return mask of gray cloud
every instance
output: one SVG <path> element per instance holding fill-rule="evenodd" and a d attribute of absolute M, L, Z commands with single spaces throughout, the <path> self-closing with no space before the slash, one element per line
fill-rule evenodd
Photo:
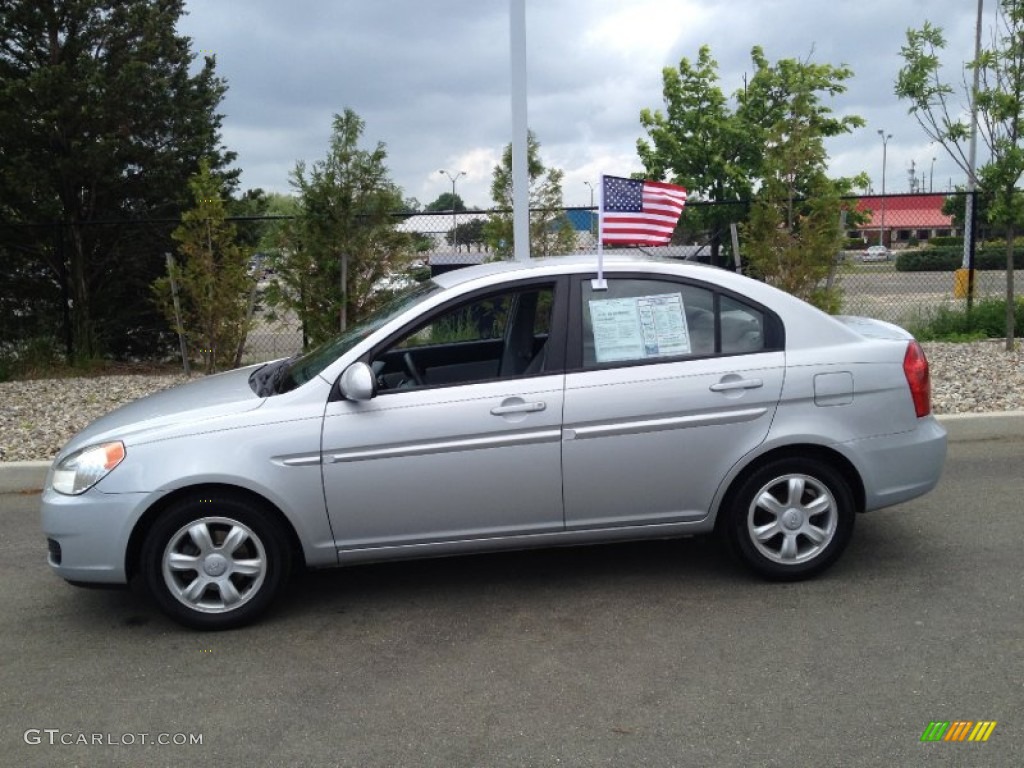
<path fill-rule="evenodd" d="M 192 38 L 194 51 L 212 51 L 229 88 L 224 104 L 224 142 L 238 153 L 243 186 L 288 192 L 288 177 L 297 160 L 315 161 L 325 154 L 332 115 L 350 106 L 366 121 L 365 143 L 386 142 L 393 179 L 410 195 L 428 203 L 450 185 L 437 169 L 467 170 L 458 190 L 471 205 L 489 206 L 490 169 L 510 137 L 508 1 L 502 0 L 334 0 L 331 4 L 309 0 L 193 0 L 178 30 Z M 681 56 L 694 58 L 701 44 L 708 43 L 720 65 L 722 86 L 729 92 L 741 87 L 752 45 L 761 45 L 769 59 L 796 58 L 850 66 L 855 72 L 847 93 L 833 103 L 836 112 L 864 116 L 868 127 L 829 144 L 835 174 L 869 173 L 878 187 L 882 170 L 879 127 L 894 135 L 888 147 L 887 189 L 905 192 L 910 161 L 928 173 L 935 156 L 935 188 L 962 181 L 962 174 L 926 137 L 892 92 L 906 29 L 930 20 L 944 28 L 950 41 L 947 58 L 954 81 L 973 46 L 974 4 L 956 0 L 728 0 L 547 0 L 527 2 L 529 122 L 541 141 L 543 160 L 566 171 L 565 202 L 580 205 L 590 202 L 584 181 L 595 181 L 601 172 L 624 174 L 641 169 L 635 153 L 641 107 L 661 108 L 661 67 L 677 66 Z"/>

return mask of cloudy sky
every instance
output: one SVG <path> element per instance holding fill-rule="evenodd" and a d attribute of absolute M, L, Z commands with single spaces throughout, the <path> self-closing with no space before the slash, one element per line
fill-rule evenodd
<path fill-rule="evenodd" d="M 289 193 L 289 176 L 298 160 L 313 162 L 325 156 L 332 117 L 349 106 L 365 120 L 364 147 L 385 142 L 392 179 L 425 205 L 452 186 L 438 171 L 465 172 L 456 189 L 469 206 L 490 207 L 490 177 L 503 146 L 511 141 L 509 0 L 189 0 L 178 31 L 192 38 L 195 53 L 213 53 L 229 88 L 222 106 L 224 144 L 238 153 L 242 187 Z M 701 44 L 710 44 L 726 93 L 733 93 L 751 70 L 750 47 L 762 45 L 769 60 L 795 58 L 851 67 L 854 72 L 848 91 L 830 105 L 836 113 L 863 116 L 867 127 L 828 143 L 834 175 L 868 172 L 878 192 L 882 173 L 881 128 L 892 135 L 887 148 L 886 191 L 906 193 L 911 162 L 937 192 L 963 182 L 963 175 L 939 147 L 932 145 L 892 91 L 906 30 L 929 20 L 946 31 L 948 76 L 955 84 L 963 80 L 962 62 L 972 57 L 976 2 L 962 0 L 526 0 L 528 123 L 540 139 L 543 162 L 565 170 L 563 190 L 566 205 L 590 205 L 588 182 L 596 184 L 602 173 L 625 176 L 642 169 L 635 151 L 641 108 L 662 108 L 661 69 L 695 57 Z M 985 26 L 991 26 L 994 0 L 986 0 Z"/>

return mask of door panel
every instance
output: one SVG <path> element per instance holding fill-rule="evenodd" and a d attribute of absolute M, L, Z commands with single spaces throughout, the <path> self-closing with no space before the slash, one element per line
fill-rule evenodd
<path fill-rule="evenodd" d="M 586 278 L 574 284 L 570 310 L 571 326 L 563 433 L 563 489 L 567 529 L 693 521 L 705 518 L 722 479 L 739 459 L 765 440 L 781 393 L 785 367 L 782 335 L 774 317 L 763 308 L 724 294 L 707 283 L 619 272 L 599 287 Z"/>
<path fill-rule="evenodd" d="M 387 393 L 363 403 L 344 401 L 328 403 L 323 434 L 323 477 L 329 516 L 339 549 L 415 544 L 562 529 L 560 437 L 564 374 Z"/>
<path fill-rule="evenodd" d="M 567 528 L 698 520 L 705 517 L 722 478 L 737 461 L 765 439 L 780 395 L 784 372 L 784 352 L 767 352 L 747 356 L 703 359 L 567 374 L 563 444 L 564 499 Z"/>

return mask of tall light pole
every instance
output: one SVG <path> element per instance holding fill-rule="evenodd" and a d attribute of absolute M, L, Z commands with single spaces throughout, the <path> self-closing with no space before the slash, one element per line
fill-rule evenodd
<path fill-rule="evenodd" d="M 885 190 L 886 178 L 887 142 L 892 138 L 892 134 L 886 134 L 883 129 L 878 129 L 877 133 L 882 137 L 883 147 L 882 187 L 881 194 L 882 198 L 881 215 L 881 224 L 879 238 L 879 244 L 884 246 L 886 199 L 886 194 Z"/>
<path fill-rule="evenodd" d="M 584 184 L 589 187 L 590 191 L 590 206 L 591 220 L 589 229 L 590 229 L 592 234 L 595 230 L 594 207 L 594 185 L 588 181 L 583 181 Z"/>
<path fill-rule="evenodd" d="M 934 156 L 931 160 L 931 164 L 929 182 L 929 191 L 930 193 L 934 191 L 933 188 L 934 166 L 936 159 Z"/>
<path fill-rule="evenodd" d="M 461 177 L 466 175 L 466 171 L 461 171 L 453 176 L 446 170 L 442 169 L 438 172 L 448 177 L 452 184 L 452 213 L 453 221 L 452 238 L 453 242 L 452 245 L 453 253 L 457 251 L 458 242 L 457 239 L 456 200 L 456 181 Z"/>
<path fill-rule="evenodd" d="M 592 183 L 588 181 L 584 181 L 583 183 L 590 188 L 590 208 L 594 208 L 594 187 Z"/>

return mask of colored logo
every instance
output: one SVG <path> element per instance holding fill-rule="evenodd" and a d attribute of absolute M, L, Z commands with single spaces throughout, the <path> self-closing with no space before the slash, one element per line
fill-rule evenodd
<path fill-rule="evenodd" d="M 984 742 L 988 740 L 995 728 L 997 721 L 931 721 L 925 729 L 921 736 L 920 741 L 925 742 L 951 741 L 960 742 L 966 741 L 973 742 Z"/>

